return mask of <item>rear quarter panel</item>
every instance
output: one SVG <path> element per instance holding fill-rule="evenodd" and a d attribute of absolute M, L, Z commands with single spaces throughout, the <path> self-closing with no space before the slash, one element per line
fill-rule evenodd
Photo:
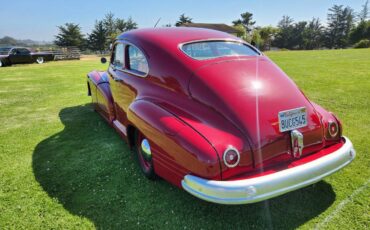
<path fill-rule="evenodd" d="M 215 149 L 200 135 L 194 130 L 166 110 L 151 102 L 143 100 L 138 100 L 131 104 L 128 113 L 128 120 L 137 127 L 151 142 L 155 172 L 160 176 L 180 187 L 182 178 L 187 174 L 191 174 L 210 179 L 220 179 L 220 164 Z"/>

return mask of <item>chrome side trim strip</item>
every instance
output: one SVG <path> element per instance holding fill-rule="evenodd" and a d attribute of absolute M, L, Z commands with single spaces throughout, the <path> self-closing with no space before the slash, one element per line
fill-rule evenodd
<path fill-rule="evenodd" d="M 127 131 L 126 127 L 117 120 L 114 120 L 113 123 L 114 126 L 119 130 L 126 136 L 127 136 Z"/>

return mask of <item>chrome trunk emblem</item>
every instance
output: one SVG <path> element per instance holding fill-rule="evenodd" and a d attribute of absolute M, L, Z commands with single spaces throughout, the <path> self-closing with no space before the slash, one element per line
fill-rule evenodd
<path fill-rule="evenodd" d="M 291 131 L 291 138 L 292 152 L 292 156 L 295 158 L 299 158 L 301 157 L 303 148 L 304 148 L 303 143 L 303 134 L 300 132 L 296 130 L 292 130 L 294 131 Z"/>

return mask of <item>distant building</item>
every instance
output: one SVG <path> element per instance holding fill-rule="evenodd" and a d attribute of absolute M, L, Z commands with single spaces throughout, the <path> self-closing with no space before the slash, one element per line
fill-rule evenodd
<path fill-rule="evenodd" d="M 237 30 L 231 26 L 224 24 L 220 24 L 202 23 L 186 23 L 180 26 L 185 27 L 189 27 L 204 28 L 216 30 L 228 33 L 236 36 L 238 32 L 238 30 Z"/>

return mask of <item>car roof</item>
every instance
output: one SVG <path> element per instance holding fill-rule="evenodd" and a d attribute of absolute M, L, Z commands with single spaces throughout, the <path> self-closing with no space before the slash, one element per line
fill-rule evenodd
<path fill-rule="evenodd" d="M 122 40 L 150 42 L 157 44 L 168 44 L 177 45 L 183 43 L 194 41 L 215 39 L 216 40 L 235 40 L 240 41 L 240 39 L 236 37 L 226 33 L 214 30 L 201 28 L 185 27 L 166 27 L 164 28 L 149 28 L 132 30 L 124 33 L 118 36 L 117 39 Z"/>
<path fill-rule="evenodd" d="M 11 46 L 7 46 L 3 47 L 0 47 L 0 48 L 5 49 L 11 49 L 9 50 L 14 49 L 25 49 L 29 50 L 29 48 L 25 47 Z"/>

